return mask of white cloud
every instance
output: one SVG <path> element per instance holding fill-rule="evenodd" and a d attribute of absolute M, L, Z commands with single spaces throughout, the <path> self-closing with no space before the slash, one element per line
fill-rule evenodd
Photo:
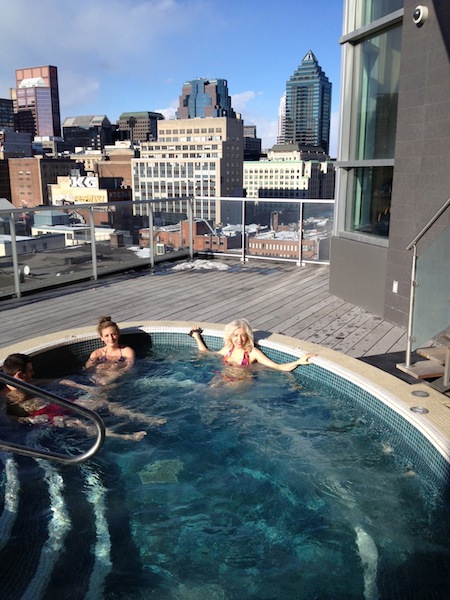
<path fill-rule="evenodd" d="M 169 107 L 156 109 L 155 112 L 162 113 L 166 120 L 167 119 L 175 119 L 176 117 L 176 112 L 178 108 L 178 100 L 174 100 L 170 105 Z"/>
<path fill-rule="evenodd" d="M 256 98 L 256 94 L 254 91 L 245 91 L 231 96 L 231 100 L 232 106 L 236 113 L 244 114 L 246 112 L 247 104 Z"/>
<path fill-rule="evenodd" d="M 257 136 L 262 139 L 262 146 L 265 150 L 265 148 L 271 148 L 276 142 L 277 137 L 278 133 L 278 120 L 269 120 L 265 118 L 261 117 L 260 119 L 255 119 L 252 124 L 255 124 L 257 128 Z"/>

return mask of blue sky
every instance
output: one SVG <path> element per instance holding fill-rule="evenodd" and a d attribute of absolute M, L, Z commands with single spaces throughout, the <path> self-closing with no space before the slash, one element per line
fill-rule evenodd
<path fill-rule="evenodd" d="M 339 41 L 342 31 L 342 0 L 221 0 L 79 0 L 75 3 L 63 0 L 0 0 L 2 52 L 0 56 L 0 97 L 9 97 L 9 88 L 15 86 L 15 69 L 25 67 L 51 64 L 58 67 L 62 119 L 71 116 L 105 114 L 113 122 L 124 112 L 144 110 L 162 112 L 167 118 L 174 115 L 183 83 L 197 77 L 227 79 L 234 109 L 242 114 L 245 124 L 254 124 L 265 148 L 276 142 L 278 105 L 287 81 L 309 50 L 313 51 L 333 86 L 331 153 L 335 153 L 339 104 L 339 82 L 341 53 Z"/>

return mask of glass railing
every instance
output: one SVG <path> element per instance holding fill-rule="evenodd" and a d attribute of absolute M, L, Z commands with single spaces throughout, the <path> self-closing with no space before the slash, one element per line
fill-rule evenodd
<path fill-rule="evenodd" d="M 236 258 L 240 260 L 259 259 L 295 262 L 298 266 L 309 262 L 329 264 L 329 250 L 334 210 L 334 200 L 249 199 L 241 198 L 207 198 L 208 204 L 215 203 L 221 217 L 235 224 L 216 226 L 213 222 L 194 217 L 193 207 L 202 206 L 203 197 L 183 199 L 185 211 L 175 214 L 161 211 L 161 201 L 129 201 L 13 209 L 0 211 L 0 298 L 17 297 L 35 291 L 91 279 L 95 280 L 105 275 L 153 266 L 157 263 L 171 259 L 193 258 L 194 253 Z"/>
<path fill-rule="evenodd" d="M 447 227 L 422 254 L 418 256 L 416 265 L 415 290 L 412 333 L 414 350 L 418 348 L 450 326 L 450 292 L 449 288 L 450 276 L 450 227 Z"/>

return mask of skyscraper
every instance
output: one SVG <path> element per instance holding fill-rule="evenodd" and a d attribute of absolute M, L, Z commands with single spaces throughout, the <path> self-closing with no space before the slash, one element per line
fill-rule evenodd
<path fill-rule="evenodd" d="M 278 112 L 278 129 L 277 144 L 285 144 L 286 140 L 286 93 L 285 91 L 282 97 L 281 96 Z"/>
<path fill-rule="evenodd" d="M 285 143 L 297 143 L 307 146 L 320 146 L 328 154 L 329 147 L 331 101 L 331 84 L 325 75 L 312 51 L 308 51 L 301 64 L 286 83 Z"/>
<path fill-rule="evenodd" d="M 181 95 L 179 99 L 179 106 L 177 112 L 177 118 L 180 119 L 210 117 L 226 117 L 235 118 L 236 115 L 231 105 L 231 99 L 229 95 L 227 81 L 224 79 L 212 79 L 210 80 L 198 78 L 184 83 Z"/>
<path fill-rule="evenodd" d="M 18 69 L 16 71 L 16 88 L 11 91 L 15 112 L 16 126 L 19 131 L 25 131 L 30 133 L 34 136 L 45 137 L 61 137 L 61 124 L 58 81 L 57 68 L 53 66 L 43 66 Z"/>

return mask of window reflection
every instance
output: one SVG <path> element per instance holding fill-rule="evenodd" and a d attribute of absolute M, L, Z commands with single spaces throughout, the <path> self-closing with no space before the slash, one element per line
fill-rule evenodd
<path fill-rule="evenodd" d="M 351 175 L 352 179 L 350 188 L 352 200 L 349 218 L 348 229 L 359 232 L 371 234 L 383 237 L 388 237 L 389 233 L 391 198 L 392 190 L 393 167 L 384 167 L 355 168 Z"/>

